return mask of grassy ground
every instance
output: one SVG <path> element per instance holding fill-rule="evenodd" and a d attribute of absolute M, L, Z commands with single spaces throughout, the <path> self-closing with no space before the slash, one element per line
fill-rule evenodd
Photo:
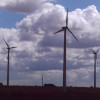
<path fill-rule="evenodd" d="M 71 87 L 67 88 L 67 92 L 65 94 L 63 91 L 62 87 L 43 87 L 27 86 L 12 86 L 8 87 L 4 86 L 2 87 L 0 87 L 0 99 L 3 100 L 100 100 L 100 88 L 87 88 Z"/>

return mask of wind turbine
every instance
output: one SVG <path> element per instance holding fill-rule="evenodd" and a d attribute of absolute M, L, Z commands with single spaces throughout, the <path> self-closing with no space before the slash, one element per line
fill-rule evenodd
<path fill-rule="evenodd" d="M 43 82 L 43 74 L 41 72 L 42 82 L 42 87 L 44 83 Z"/>
<path fill-rule="evenodd" d="M 17 48 L 15 47 L 10 47 L 7 42 L 3 39 L 6 45 L 7 45 L 8 53 L 8 60 L 7 73 L 7 86 L 9 86 L 9 60 L 10 56 L 9 58 L 10 50 L 10 49 Z"/>
<path fill-rule="evenodd" d="M 99 50 L 99 49 L 96 51 L 95 51 L 92 49 L 91 49 L 94 55 L 94 88 L 96 88 L 96 66 L 97 54 Z"/>
<path fill-rule="evenodd" d="M 71 31 L 68 26 L 68 8 L 67 11 L 66 22 L 66 26 L 64 27 L 62 27 L 62 29 L 54 33 L 54 34 L 64 31 L 64 50 L 63 63 L 63 89 L 65 93 L 66 91 L 66 33 L 68 30 L 70 34 L 71 33 L 74 38 L 78 41 L 78 40 L 75 36 Z"/>

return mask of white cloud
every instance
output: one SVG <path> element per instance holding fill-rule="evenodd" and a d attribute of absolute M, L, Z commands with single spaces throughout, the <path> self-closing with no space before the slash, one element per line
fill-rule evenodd
<path fill-rule="evenodd" d="M 10 11 L 24 13 L 30 13 L 34 11 L 40 6 L 41 6 L 42 2 L 46 1 L 44 0 L 27 0 L 29 1 L 25 0 L 1 0 L 0 3 L 1 1 L 0 6 L 0 8 L 2 8 L 6 9 Z"/>
<path fill-rule="evenodd" d="M 46 2 L 50 2 L 55 0 L 1 0 L 0 3 L 1 1 L 0 5 L 0 9 L 1 8 L 11 11 L 21 13 L 31 13 L 37 10 L 38 8 L 39 10 L 42 5 L 42 3 Z"/>
<path fill-rule="evenodd" d="M 64 22 L 64 18 L 66 13 L 64 7 L 60 6 L 61 5 L 56 5 L 54 6 L 53 4 L 49 3 L 45 3 L 41 8 L 40 10 L 36 12 L 29 15 L 21 21 L 22 22 L 17 23 L 17 27 L 21 33 L 20 35 L 22 36 L 19 36 L 23 39 L 29 38 L 29 40 L 35 38 L 31 35 L 35 34 L 33 35 L 38 34 L 48 34 L 53 33 L 55 29 L 56 29 Z"/>
<path fill-rule="evenodd" d="M 20 51 L 16 53 L 17 57 L 22 57 L 20 58 L 26 57 L 24 58 L 26 62 L 24 63 L 24 60 L 22 60 L 24 64 L 23 65 L 24 66 L 29 64 L 32 69 L 36 68 L 37 70 L 42 68 L 42 70 L 45 68 L 49 69 L 53 68 L 55 69 L 56 68 L 61 69 L 62 64 L 61 61 L 63 58 L 63 33 L 56 34 L 52 34 L 66 24 L 65 23 L 66 13 L 64 7 L 63 7 L 60 5 L 54 5 L 51 3 L 44 3 L 41 7 L 41 9 L 37 10 L 38 11 L 26 16 L 21 22 L 17 23 L 17 27 L 16 31 L 18 32 L 17 36 L 13 36 L 12 39 L 13 41 L 13 38 L 17 37 L 16 44 L 15 42 L 11 42 L 15 45 L 19 44 L 18 45 L 19 48 L 16 50 Z M 85 66 L 91 66 L 92 63 L 93 65 L 93 61 L 89 61 L 87 60 L 92 59 L 89 54 L 90 52 L 86 55 L 87 52 L 89 47 L 96 47 L 100 45 L 96 42 L 99 42 L 99 37 L 100 35 L 98 34 L 99 28 L 99 22 L 97 25 L 97 21 L 95 22 L 95 20 L 99 18 L 100 17 L 99 13 L 96 9 L 96 7 L 92 5 L 93 6 L 86 7 L 88 8 L 82 10 L 80 9 L 76 9 L 75 11 L 71 12 L 69 12 L 69 27 L 75 34 L 77 31 L 76 37 L 80 38 L 78 44 L 74 39 L 73 37 L 68 34 L 68 47 L 72 47 L 68 49 L 68 62 L 70 66 L 71 64 L 71 68 L 77 68 Z M 43 69 L 41 65 L 41 67 L 39 66 L 43 63 L 44 66 L 48 65 L 48 63 L 50 64 L 49 67 L 45 67 Z M 56 65 L 58 67 L 54 67 L 55 62 L 58 62 L 59 65 L 60 66 Z M 93 32 L 95 31 L 94 25 L 95 24 L 95 26 L 97 29 L 95 33 L 95 36 Z M 42 60 L 40 58 L 47 59 L 46 61 Z M 27 57 L 31 59 L 30 61 L 26 59 L 28 58 Z M 90 13 L 91 16 L 90 16 L 86 13 Z M 32 68 L 32 65 L 36 66 Z M 80 48 L 85 48 L 83 49 L 78 49 Z M 92 23 L 94 22 L 95 23 L 93 25 Z M 39 61 L 39 64 L 35 64 L 38 63 Z M 50 66 L 51 66 L 53 67 L 50 68 Z M 18 59 L 17 63 L 19 61 Z M 10 39 L 11 41 L 11 36 Z M 86 50 L 84 49 L 87 48 Z M 37 68 L 35 67 L 38 66 Z M 24 44 L 24 48 L 23 46 Z"/>

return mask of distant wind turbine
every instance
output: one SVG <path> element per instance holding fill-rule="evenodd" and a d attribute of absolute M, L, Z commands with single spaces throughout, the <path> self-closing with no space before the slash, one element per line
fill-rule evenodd
<path fill-rule="evenodd" d="M 74 38 L 78 41 L 78 40 L 75 36 L 71 31 L 68 26 L 68 8 L 67 11 L 66 22 L 66 26 L 64 27 L 62 27 L 62 29 L 54 33 L 54 34 L 64 31 L 64 50 L 63 63 L 63 89 L 65 93 L 66 91 L 66 31 L 70 31 L 68 32 L 71 33 Z"/>
<path fill-rule="evenodd" d="M 8 60 L 7 73 L 7 86 L 9 86 L 9 59 L 10 49 L 17 48 L 15 47 L 10 47 L 7 42 L 3 39 L 6 45 L 7 45 L 8 53 Z"/>
<path fill-rule="evenodd" d="M 41 72 L 42 80 L 42 87 L 44 85 L 43 80 L 43 74 Z"/>
<path fill-rule="evenodd" d="M 95 51 L 92 49 L 91 49 L 94 55 L 94 88 L 96 88 L 96 66 L 97 54 L 99 50 L 99 49 L 96 51 Z"/>

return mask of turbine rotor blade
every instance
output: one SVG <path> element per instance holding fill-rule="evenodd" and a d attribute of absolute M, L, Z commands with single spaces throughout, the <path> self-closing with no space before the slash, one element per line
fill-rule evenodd
<path fill-rule="evenodd" d="M 64 30 L 65 29 L 62 29 L 54 33 L 55 34 L 60 32 Z"/>
<path fill-rule="evenodd" d="M 67 11 L 66 20 L 66 27 L 68 27 L 68 9 L 67 7 Z"/>
<path fill-rule="evenodd" d="M 93 49 L 89 49 L 92 50 L 92 51 L 95 55 L 95 51 Z"/>
<path fill-rule="evenodd" d="M 100 48 L 99 48 L 96 53 L 100 50 Z"/>
<path fill-rule="evenodd" d="M 78 41 L 78 40 L 75 35 L 71 32 L 69 28 L 66 29 L 74 36 L 74 37 L 77 41 Z"/>
<path fill-rule="evenodd" d="M 3 39 L 7 46 L 9 49 L 9 46 L 7 42 L 6 43 L 5 39 Z"/>

